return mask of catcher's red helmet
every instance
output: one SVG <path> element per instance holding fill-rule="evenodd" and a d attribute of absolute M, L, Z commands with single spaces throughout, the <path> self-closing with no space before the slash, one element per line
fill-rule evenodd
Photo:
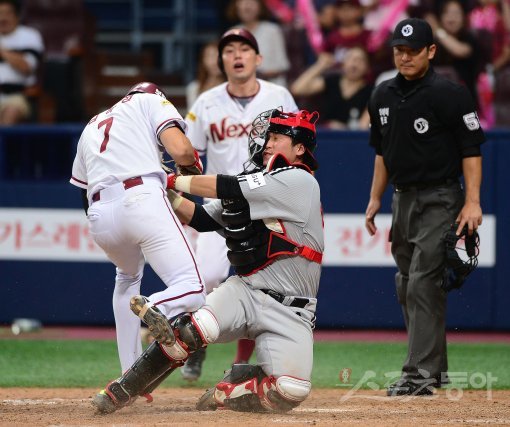
<path fill-rule="evenodd" d="M 318 163 L 313 154 L 316 147 L 316 128 L 315 124 L 319 117 L 319 113 L 315 111 L 311 113 L 305 110 L 301 110 L 296 113 L 286 113 L 278 109 L 274 109 L 259 114 L 252 124 L 252 129 L 249 138 L 250 161 L 261 168 L 262 164 L 262 154 L 266 143 L 268 139 L 268 133 L 271 132 L 290 136 L 295 144 L 300 142 L 305 146 L 306 150 L 303 156 L 303 161 L 312 171 L 318 169 Z"/>
<path fill-rule="evenodd" d="M 318 163 L 313 154 L 316 147 L 316 129 L 315 124 L 319 117 L 319 113 L 317 111 L 310 113 L 305 110 L 301 110 L 296 113 L 284 113 L 275 109 L 269 121 L 270 123 L 267 132 L 271 132 L 290 136 L 295 143 L 302 143 L 307 150 L 303 156 L 304 163 L 308 165 L 312 171 L 318 169 Z"/>
<path fill-rule="evenodd" d="M 151 82 L 139 82 L 129 89 L 128 93 L 125 95 L 130 95 L 136 93 L 146 93 L 155 94 L 162 97 L 162 98 L 166 99 L 166 97 L 163 91 L 155 84 Z"/>

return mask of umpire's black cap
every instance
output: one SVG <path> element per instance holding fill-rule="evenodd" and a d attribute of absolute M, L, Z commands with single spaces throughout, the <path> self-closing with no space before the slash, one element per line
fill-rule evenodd
<path fill-rule="evenodd" d="M 218 51 L 221 56 L 222 51 L 226 44 L 232 41 L 241 41 L 246 43 L 249 45 L 259 54 L 259 47 L 256 39 L 251 32 L 246 29 L 242 28 L 233 28 L 224 33 L 220 39 L 218 46 Z"/>
<path fill-rule="evenodd" d="M 410 47 L 413 49 L 420 49 L 426 46 L 431 46 L 434 42 L 431 26 L 425 20 L 417 18 L 407 18 L 398 23 L 394 31 L 391 43 L 392 47 L 401 45 Z"/>

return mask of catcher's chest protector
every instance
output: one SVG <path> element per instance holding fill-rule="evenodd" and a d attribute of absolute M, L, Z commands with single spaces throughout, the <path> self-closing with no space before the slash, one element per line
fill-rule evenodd
<path fill-rule="evenodd" d="M 224 232 L 228 249 L 227 256 L 236 273 L 244 276 L 249 275 L 267 266 L 280 256 L 302 256 L 313 262 L 322 263 L 322 254 L 309 247 L 300 245 L 287 237 L 283 226 L 281 227 L 282 233 L 270 230 L 262 220 L 251 221 L 249 203 L 244 199 L 222 199 L 222 219 L 227 225 Z M 276 156 L 275 166 L 280 159 Z M 289 167 L 288 162 L 281 165 Z"/>

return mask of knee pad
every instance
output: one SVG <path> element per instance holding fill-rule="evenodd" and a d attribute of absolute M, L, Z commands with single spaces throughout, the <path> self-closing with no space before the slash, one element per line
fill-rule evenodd
<path fill-rule="evenodd" d="M 297 378 L 288 376 L 279 376 L 274 383 L 276 393 L 288 401 L 297 403 L 298 404 L 305 400 L 308 396 L 311 390 L 311 382 Z"/>
<path fill-rule="evenodd" d="M 174 328 L 177 332 L 176 336 L 178 336 L 188 347 L 191 351 L 195 351 L 199 348 L 207 345 L 215 341 L 219 335 L 219 325 L 214 315 L 207 309 L 202 308 L 191 314 L 187 313 L 178 317 L 174 323 Z"/>
<path fill-rule="evenodd" d="M 201 339 L 205 345 L 215 342 L 218 338 L 220 333 L 220 328 L 217 320 L 213 313 L 209 310 L 205 308 L 202 308 L 192 314 L 192 322 L 200 336 Z"/>
<path fill-rule="evenodd" d="M 286 376 L 281 376 L 277 378 L 271 377 L 267 377 L 262 380 L 258 388 L 258 393 L 262 405 L 268 412 L 285 412 L 297 407 L 300 403 L 306 399 L 310 392 L 311 388 L 311 382 L 294 377 Z"/>
<path fill-rule="evenodd" d="M 185 313 L 177 317 L 172 324 L 176 339 L 176 343 L 170 347 L 162 346 L 163 350 L 169 358 L 175 361 L 183 361 L 193 352 L 213 342 L 218 338 L 220 330 L 216 319 L 213 314 L 209 310 L 201 308 L 197 312 L 191 313 Z"/>

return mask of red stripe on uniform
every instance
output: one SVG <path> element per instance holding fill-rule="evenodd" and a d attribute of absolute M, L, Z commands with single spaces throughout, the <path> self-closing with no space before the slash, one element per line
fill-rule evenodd
<path fill-rule="evenodd" d="M 177 118 L 170 118 L 172 119 L 168 119 L 161 123 L 157 128 L 156 134 L 158 134 L 160 129 L 164 126 L 170 122 L 175 122 L 177 126 L 181 127 L 180 126 L 179 122 L 182 121 Z"/>
<path fill-rule="evenodd" d="M 189 295 L 201 293 L 203 292 L 203 284 L 201 287 L 201 290 L 197 291 L 191 291 L 171 298 L 167 298 L 156 302 L 153 304 L 154 306 L 162 304 L 166 302 L 172 301 L 183 298 Z"/>
<path fill-rule="evenodd" d="M 72 175 L 72 179 L 82 184 L 87 185 L 88 185 L 88 183 L 80 180 L 76 178 L 73 176 Z"/>

